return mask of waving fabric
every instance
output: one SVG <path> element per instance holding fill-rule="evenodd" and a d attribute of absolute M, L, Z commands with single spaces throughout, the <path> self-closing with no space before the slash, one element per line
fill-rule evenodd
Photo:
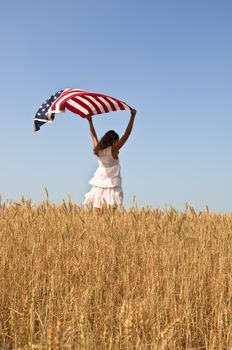
<path fill-rule="evenodd" d="M 93 115 L 106 113 L 121 110 L 130 110 L 131 108 L 128 104 L 116 98 L 106 95 L 99 93 L 78 89 L 65 89 L 55 93 L 42 104 L 36 114 L 34 121 L 34 130 L 38 131 L 43 124 L 53 121 L 56 113 L 65 112 L 65 108 L 76 114 L 84 118 L 88 115 Z"/>

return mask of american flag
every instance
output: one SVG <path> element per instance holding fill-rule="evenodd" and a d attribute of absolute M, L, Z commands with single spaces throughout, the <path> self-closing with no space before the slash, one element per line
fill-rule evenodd
<path fill-rule="evenodd" d="M 66 108 L 84 118 L 88 115 L 93 115 L 106 113 L 121 110 L 130 110 L 131 108 L 129 105 L 122 101 L 113 97 L 99 93 L 78 89 L 64 89 L 66 90 L 61 90 L 55 93 L 42 104 L 36 114 L 34 121 L 34 130 L 37 131 L 39 130 L 41 126 L 48 122 L 52 122 L 55 117 L 55 113 L 59 113 L 64 112 Z"/>

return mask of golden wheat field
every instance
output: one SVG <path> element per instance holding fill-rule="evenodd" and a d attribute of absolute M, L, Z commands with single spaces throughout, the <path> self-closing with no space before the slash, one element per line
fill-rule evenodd
<path fill-rule="evenodd" d="M 67 200 L 58 206 L 46 201 L 34 207 L 30 200 L 23 199 L 20 203 L 0 204 L 0 349 L 112 349 L 116 350 L 137 349 L 232 349 L 232 214 L 220 214 L 210 213 L 207 209 L 197 213 L 189 206 L 182 212 L 172 209 L 162 210 L 150 208 L 139 209 L 135 206 L 129 210 L 121 209 L 117 211 L 106 210 L 100 215 L 94 211 L 85 209 Z"/>

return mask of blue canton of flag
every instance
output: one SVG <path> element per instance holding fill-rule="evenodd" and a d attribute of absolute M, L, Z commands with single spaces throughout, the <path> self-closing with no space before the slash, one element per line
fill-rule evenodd
<path fill-rule="evenodd" d="M 42 125 L 43 125 L 48 122 L 51 122 L 51 120 L 54 120 L 55 114 L 56 113 L 52 113 L 50 117 L 49 117 L 50 119 L 47 118 L 47 113 L 49 109 L 54 102 L 61 94 L 64 90 L 61 90 L 51 95 L 51 97 L 46 100 L 40 107 L 35 116 L 34 121 L 34 131 L 38 131 Z"/>

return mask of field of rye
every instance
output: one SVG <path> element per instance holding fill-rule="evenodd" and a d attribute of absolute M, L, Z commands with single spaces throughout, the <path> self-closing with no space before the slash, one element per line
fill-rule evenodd
<path fill-rule="evenodd" d="M 23 199 L 20 203 L 0 204 L 0 349 L 65 349 L 112 350 L 152 349 L 156 350 L 175 349 L 232 349 L 232 214 L 222 214 L 210 213 L 207 208 L 198 214 L 189 206 L 182 212 L 172 209 L 162 210 L 151 208 L 138 209 L 134 207 L 129 210 L 121 209 L 113 213 L 106 209 L 101 215 L 91 210 L 87 210 L 69 201 L 56 205 L 45 201 L 36 207 L 28 200 Z"/>

